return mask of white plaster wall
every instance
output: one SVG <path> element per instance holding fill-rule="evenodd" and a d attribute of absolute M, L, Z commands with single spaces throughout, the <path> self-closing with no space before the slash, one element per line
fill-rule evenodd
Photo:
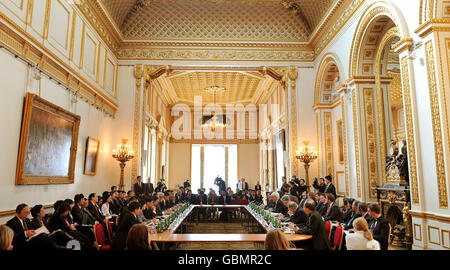
<path fill-rule="evenodd" d="M 71 95 L 62 85 L 58 85 L 43 75 L 41 82 L 41 97 L 63 108 L 81 116 L 75 171 L 75 177 L 74 184 L 48 185 L 30 185 L 18 186 L 14 185 L 24 101 L 27 90 L 28 66 L 5 50 L 0 50 L 0 80 L 2 84 L 2 89 L 0 93 L 0 106 L 2 110 L 0 117 L 0 125 L 3 129 L 0 133 L 1 150 L 0 157 L 0 211 L 12 210 L 20 203 L 26 203 L 30 205 L 39 204 L 50 204 L 59 199 L 73 198 L 76 193 L 82 193 L 86 196 L 92 192 L 100 193 L 111 188 L 109 186 L 118 184 L 120 168 L 111 156 L 112 149 L 119 141 L 121 130 L 125 130 L 130 119 L 127 110 L 121 110 L 132 104 L 126 104 L 127 98 L 123 87 L 119 89 L 120 107 L 115 120 L 107 116 L 81 100 L 73 104 L 70 102 Z M 95 176 L 83 175 L 86 142 L 88 135 L 100 140 L 100 149 L 97 172 Z M 38 84 L 35 80 L 28 88 L 31 92 L 38 94 Z M 1 223 L 7 220 L 0 220 Z M 122 123 L 118 123 L 120 118 Z"/>

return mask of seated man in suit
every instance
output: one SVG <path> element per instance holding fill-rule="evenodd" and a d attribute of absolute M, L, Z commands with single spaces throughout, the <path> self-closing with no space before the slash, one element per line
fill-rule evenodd
<path fill-rule="evenodd" d="M 390 227 L 388 220 L 384 218 L 381 214 L 381 209 L 379 205 L 377 204 L 370 204 L 369 209 L 369 213 L 372 218 L 372 221 L 373 222 L 369 223 L 369 229 L 372 231 L 373 237 L 376 240 L 380 243 L 380 249 L 383 250 L 388 250 L 389 237 Z"/>
<path fill-rule="evenodd" d="M 231 199 L 229 195 L 227 194 L 226 190 L 222 190 L 221 196 L 219 198 L 218 204 L 223 205 L 231 204 L 230 203 Z"/>
<path fill-rule="evenodd" d="M 327 203 L 328 207 L 324 216 L 324 220 L 327 221 L 336 221 L 340 222 L 341 218 L 341 212 L 339 206 L 335 203 L 335 199 L 334 195 L 330 193 L 326 193 Z"/>
<path fill-rule="evenodd" d="M 178 189 L 176 194 L 175 195 L 175 203 L 177 204 L 181 203 L 185 203 L 185 194 L 184 196 L 183 191 L 180 187 L 180 189 Z"/>
<path fill-rule="evenodd" d="M 129 210 L 122 213 L 119 219 L 119 223 L 115 237 L 112 242 L 111 248 L 114 250 L 121 250 L 125 249 L 126 245 L 126 241 L 128 233 L 132 226 L 139 223 L 137 217 L 137 215 L 141 212 L 141 208 L 138 202 L 133 202 L 129 204 L 128 209 Z"/>
<path fill-rule="evenodd" d="M 152 198 L 147 197 L 145 200 L 145 210 L 143 206 L 143 214 L 147 220 L 151 220 L 157 217 L 155 210 L 154 201 Z"/>
<path fill-rule="evenodd" d="M 306 226 L 307 216 L 305 212 L 296 202 L 292 202 L 291 200 L 288 205 L 288 209 L 289 209 L 288 213 L 290 217 L 289 218 L 289 222 L 296 225 L 297 227 Z"/>
<path fill-rule="evenodd" d="M 290 196 L 288 195 L 284 195 L 281 199 L 277 200 L 275 207 L 273 211 L 275 213 L 281 213 L 283 216 L 287 216 L 288 214 L 288 205 L 290 201 Z"/>
<path fill-rule="evenodd" d="M 325 194 L 321 193 L 319 193 L 319 200 L 318 202 L 315 210 L 322 216 L 324 216 L 328 208 L 328 207 Z"/>
<path fill-rule="evenodd" d="M 342 221 L 343 223 L 347 223 L 351 217 L 353 213 L 352 206 L 353 200 L 352 200 L 349 198 L 344 198 L 344 213 L 342 217 Z"/>
<path fill-rule="evenodd" d="M 263 204 L 263 199 L 262 192 L 259 188 L 259 190 L 256 190 L 255 200 L 253 201 L 256 205 L 260 205 Z"/>
<path fill-rule="evenodd" d="M 109 203 L 109 209 L 111 213 L 118 215 L 120 214 L 121 208 L 116 199 L 118 195 L 118 193 L 119 192 L 115 191 L 111 193 L 111 199 Z"/>
<path fill-rule="evenodd" d="M 319 213 L 315 209 L 315 204 L 313 200 L 308 200 L 304 206 L 304 210 L 307 215 L 307 219 L 306 226 L 302 227 L 298 227 L 292 224 L 291 228 L 298 234 L 308 234 L 312 235 L 312 244 L 311 249 L 316 250 L 329 250 L 331 249 L 327 231 L 326 230 L 325 225 Z"/>
<path fill-rule="evenodd" d="M 366 203 L 362 202 L 361 201 L 358 205 L 358 210 L 362 217 L 364 217 L 369 225 L 369 227 L 371 223 L 373 218 L 372 217 L 369 213 L 368 210 L 368 205 Z"/>
<path fill-rule="evenodd" d="M 49 250 L 57 248 L 56 244 L 48 237 L 48 234 L 42 234 L 35 236 L 36 234 L 35 230 L 32 230 L 32 225 L 28 217 L 31 211 L 29 206 L 25 204 L 19 204 L 16 209 L 16 213 L 15 217 L 10 220 L 5 224 L 15 232 L 13 237 L 12 244 L 14 250 Z"/>
<path fill-rule="evenodd" d="M 353 229 L 353 223 L 355 219 L 361 217 L 361 213 L 360 215 L 358 206 L 360 202 L 356 200 L 354 200 L 352 204 L 352 212 L 350 217 L 346 223 L 341 224 L 344 228 L 344 230 L 348 230 Z"/>
<path fill-rule="evenodd" d="M 88 197 L 89 202 L 87 208 L 87 209 L 95 219 L 97 221 L 101 223 L 106 223 L 106 220 L 102 213 L 100 208 L 98 205 L 98 198 L 95 193 L 91 193 Z"/>

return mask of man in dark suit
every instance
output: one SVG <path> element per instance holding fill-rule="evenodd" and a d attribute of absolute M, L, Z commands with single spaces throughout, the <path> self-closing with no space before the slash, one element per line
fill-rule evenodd
<path fill-rule="evenodd" d="M 261 186 L 259 180 L 255 186 L 255 190 L 254 188 L 255 191 L 261 190 Z"/>
<path fill-rule="evenodd" d="M 221 205 L 225 205 L 230 204 L 231 199 L 228 195 L 226 191 L 227 190 L 222 190 L 221 197 L 220 195 L 218 204 Z"/>
<path fill-rule="evenodd" d="M 155 201 L 151 198 L 147 197 L 145 200 L 145 209 L 142 211 L 145 218 L 149 220 L 156 218 L 156 212 L 154 211 L 154 207 L 155 209 L 153 202 Z"/>
<path fill-rule="evenodd" d="M 370 204 L 369 209 L 369 213 L 372 218 L 373 218 L 371 223 L 369 225 L 369 229 L 372 231 L 373 237 L 376 240 L 380 243 L 380 249 L 383 250 L 388 250 L 389 235 L 390 231 L 390 226 L 388 220 L 384 218 L 381 214 L 381 209 L 379 205 L 377 204 Z"/>
<path fill-rule="evenodd" d="M 55 243 L 48 237 L 48 234 L 42 234 L 35 236 L 36 232 L 30 229 L 31 224 L 29 219 L 27 218 L 31 211 L 29 206 L 25 204 L 19 204 L 16 209 L 16 213 L 15 217 L 9 220 L 6 225 L 14 231 L 14 234 L 12 244 L 14 250 L 41 250 L 56 249 L 57 247 Z"/>
<path fill-rule="evenodd" d="M 262 192 L 261 190 L 257 190 L 256 193 L 255 200 L 253 202 L 258 205 L 264 204 L 263 203 L 263 197 L 261 193 Z"/>
<path fill-rule="evenodd" d="M 128 205 L 128 211 L 123 212 L 119 219 L 119 223 L 115 237 L 112 242 L 111 248 L 114 250 L 121 250 L 125 249 L 128 233 L 132 226 L 139 223 L 137 217 L 137 215 L 141 212 L 141 208 L 138 202 L 133 202 Z"/>
<path fill-rule="evenodd" d="M 288 210 L 289 208 L 288 214 L 290 215 L 289 222 L 290 222 L 298 226 L 299 227 L 303 225 L 306 225 L 307 217 L 307 216 L 304 210 L 295 202 L 291 201 L 290 203 L 289 201 Z"/>
<path fill-rule="evenodd" d="M 334 195 L 330 193 L 326 193 L 327 203 L 328 206 L 324 216 L 324 220 L 327 221 L 338 221 L 338 223 L 341 219 L 341 212 L 339 206 L 335 203 L 335 199 Z"/>
<path fill-rule="evenodd" d="M 336 199 L 337 197 L 336 193 L 336 189 L 335 187 L 332 183 L 332 177 L 329 175 L 325 177 L 325 182 L 326 184 L 324 193 L 329 193 L 333 194 Z"/>
<path fill-rule="evenodd" d="M 88 198 L 89 199 L 89 203 L 87 207 L 87 209 L 95 219 L 97 221 L 101 223 L 103 223 L 105 222 L 105 218 L 102 213 L 97 203 L 98 203 L 98 198 L 95 193 L 91 193 Z"/>
<path fill-rule="evenodd" d="M 137 181 L 134 185 L 134 191 L 136 196 L 139 197 L 143 196 L 145 193 L 147 189 L 145 184 L 143 183 L 142 182 L 142 178 L 141 176 L 137 176 Z"/>
<path fill-rule="evenodd" d="M 189 179 L 188 179 L 183 183 L 184 189 L 190 188 L 191 186 L 190 181 L 189 183 Z"/>
<path fill-rule="evenodd" d="M 315 209 L 315 204 L 313 200 L 309 200 L 305 203 L 304 210 L 308 216 L 307 221 L 307 226 L 301 227 L 294 226 L 293 228 L 296 233 L 301 234 L 308 234 L 312 235 L 312 250 L 329 250 L 331 249 L 327 231 L 326 231 L 324 222 L 323 222 L 322 218 L 319 213 Z"/>
<path fill-rule="evenodd" d="M 327 210 L 328 206 L 326 202 L 326 198 L 325 194 L 321 193 L 319 193 L 319 201 L 317 205 L 315 210 L 322 216 L 324 216 Z"/>
<path fill-rule="evenodd" d="M 280 213 L 286 216 L 288 211 L 288 207 L 286 206 L 289 202 L 290 198 L 289 196 L 284 196 L 280 199 L 279 200 L 279 195 L 273 195 L 273 196 L 275 203 L 275 207 L 273 210 L 274 213 Z M 277 192 L 276 194 L 278 194 Z"/>
<path fill-rule="evenodd" d="M 343 225 L 345 230 L 353 229 L 353 223 L 355 219 L 361 217 L 361 215 L 358 210 L 359 201 L 355 200 L 352 204 L 352 210 L 353 210 L 351 215 L 348 221 Z"/>
<path fill-rule="evenodd" d="M 149 196 L 151 196 L 152 195 L 154 191 L 154 187 L 152 183 L 151 184 L 151 180 L 149 176 L 147 179 L 145 194 Z"/>
<path fill-rule="evenodd" d="M 361 215 L 361 217 L 364 217 L 369 225 L 371 224 L 373 218 L 372 217 L 369 213 L 368 211 L 368 207 L 366 203 L 362 202 L 361 201 L 358 205 L 359 212 Z"/>

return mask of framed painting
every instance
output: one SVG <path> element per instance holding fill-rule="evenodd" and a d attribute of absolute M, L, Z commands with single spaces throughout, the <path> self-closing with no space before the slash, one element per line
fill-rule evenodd
<path fill-rule="evenodd" d="M 85 163 L 84 166 L 84 174 L 89 175 L 96 175 L 97 168 L 97 164 L 99 152 L 100 141 L 91 137 L 88 137 L 86 145 Z"/>
<path fill-rule="evenodd" d="M 338 160 L 340 164 L 344 164 L 344 151 L 343 147 L 344 141 L 344 137 L 343 131 L 344 133 L 343 126 L 343 122 L 342 120 L 338 120 L 337 123 L 338 149 Z"/>
<path fill-rule="evenodd" d="M 27 93 L 24 108 L 20 140 L 15 185 L 22 185 L 51 184 L 69 184 L 74 182 L 74 175 L 79 128 L 81 117 L 65 110 L 45 100 L 34 94 Z"/>

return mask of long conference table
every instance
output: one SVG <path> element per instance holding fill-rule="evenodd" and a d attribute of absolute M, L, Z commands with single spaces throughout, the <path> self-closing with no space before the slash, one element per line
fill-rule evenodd
<path fill-rule="evenodd" d="M 165 242 L 218 242 L 265 242 L 266 234 L 270 227 L 264 224 L 249 210 L 248 206 L 242 205 L 191 205 L 185 212 L 182 219 L 175 221 L 171 228 L 161 233 L 154 233 L 150 235 L 151 241 L 164 243 Z M 208 233 L 201 234 L 197 233 L 175 233 L 179 227 L 191 213 L 195 209 L 202 209 L 200 208 L 225 209 L 236 209 L 245 210 L 266 232 L 266 233 L 256 233 L 226 234 L 216 233 L 212 234 Z M 312 235 L 305 235 L 290 233 L 285 233 L 287 240 L 292 242 L 303 241 L 311 239 Z"/>

